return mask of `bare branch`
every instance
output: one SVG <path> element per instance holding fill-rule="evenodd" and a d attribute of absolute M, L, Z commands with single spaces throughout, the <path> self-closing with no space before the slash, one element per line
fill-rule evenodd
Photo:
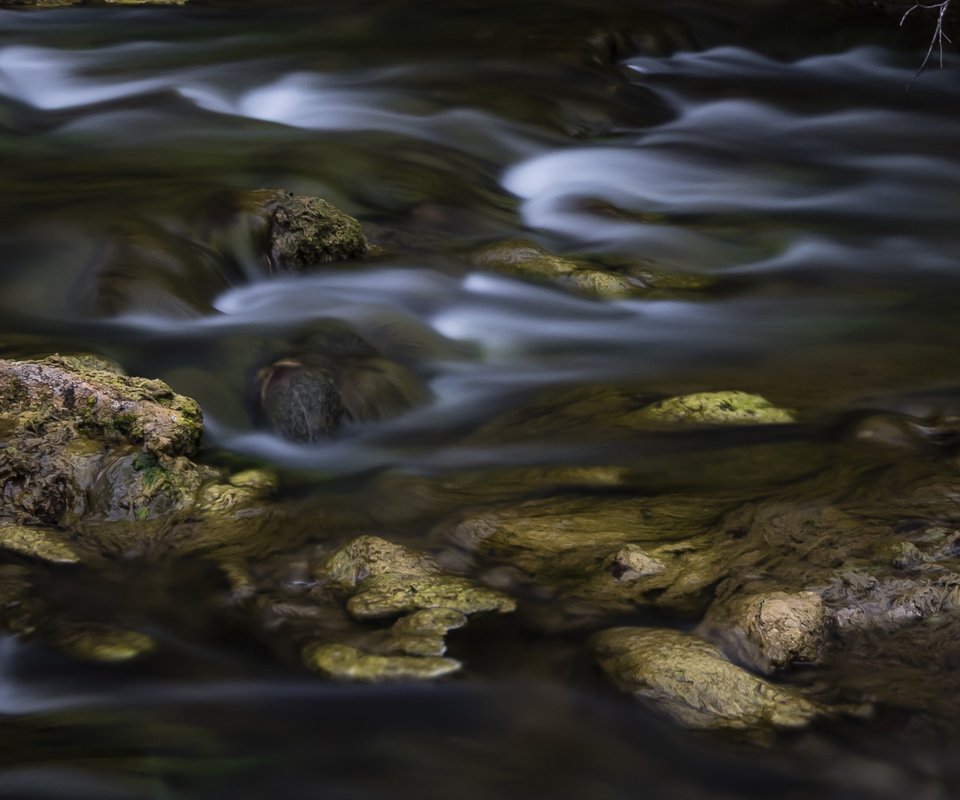
<path fill-rule="evenodd" d="M 938 49 L 938 58 L 940 69 L 943 67 L 943 42 L 953 43 L 944 30 L 943 25 L 946 13 L 950 6 L 952 0 L 942 0 L 937 3 L 925 3 L 917 2 L 903 14 L 900 23 L 901 27 L 910 14 L 917 9 L 931 10 L 936 9 L 938 12 L 935 27 L 927 50 L 923 60 L 907 88 L 908 95 L 913 85 L 926 68 L 935 49 Z"/>

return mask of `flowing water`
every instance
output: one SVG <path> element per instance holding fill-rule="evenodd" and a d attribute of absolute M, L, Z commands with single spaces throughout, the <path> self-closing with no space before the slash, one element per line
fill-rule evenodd
<path fill-rule="evenodd" d="M 305 512 L 297 525 L 321 542 L 330 530 L 420 536 L 457 501 L 418 500 L 422 485 L 501 485 L 520 468 L 616 465 L 651 490 L 729 487 L 737 478 L 701 467 L 738 445 L 824 445 L 851 414 L 880 411 L 924 417 L 960 412 L 960 336 L 954 295 L 960 287 L 960 83 L 953 57 L 906 89 L 922 54 L 923 26 L 900 29 L 892 19 L 787 3 L 353 1 L 241 3 L 160 9 L 0 10 L 0 336 L 9 355 L 90 350 L 116 359 L 132 374 L 160 377 L 201 402 L 207 423 L 206 458 L 277 468 Z M 7 639 L 0 654 L 1 797 L 260 797 L 308 792 L 321 797 L 631 797 L 949 796 L 952 746 L 914 753 L 884 752 L 882 726 L 848 722 L 775 751 L 727 750 L 673 732 L 580 672 L 576 637 L 551 640 L 521 627 L 460 644 L 481 651 L 468 678 L 432 687 L 331 685 L 275 657 L 217 610 L 222 580 L 201 564 L 83 578 L 61 592 L 152 632 L 167 652 L 141 666 L 84 667 L 36 643 Z M 342 319 L 388 355 L 414 357 L 434 399 L 394 420 L 356 427 L 329 444 L 299 446 L 260 430 L 250 421 L 244 391 L 259 351 L 324 319 Z M 797 410 L 804 424 L 776 430 L 619 438 L 599 425 L 528 426 L 498 437 L 497 420 L 547 395 L 610 386 L 653 397 L 703 389 L 742 388 Z M 382 250 L 369 261 L 292 276 L 265 276 L 235 231 L 208 228 L 203 216 L 222 191 L 264 186 L 324 197 L 360 219 Z M 602 302 L 476 270 L 470 254 L 486 243 L 516 236 L 620 270 L 696 277 L 698 289 Z M 149 236 L 191 257 L 134 259 L 120 274 L 99 267 L 112 241 Z M 233 269 L 197 255 L 199 248 L 228 257 Z"/>

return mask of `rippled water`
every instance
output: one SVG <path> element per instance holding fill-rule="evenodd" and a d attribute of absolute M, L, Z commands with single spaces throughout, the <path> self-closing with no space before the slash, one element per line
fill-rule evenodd
<path fill-rule="evenodd" d="M 432 514 L 399 497 L 413 476 L 457 478 L 470 470 L 601 463 L 628 466 L 663 486 L 687 485 L 691 462 L 729 443 L 713 435 L 616 441 L 593 429 L 502 437 L 486 434 L 501 416 L 553 391 L 609 385 L 654 396 L 698 389 L 745 388 L 797 409 L 807 425 L 757 437 L 816 442 L 850 411 L 885 409 L 920 415 L 959 410 L 960 340 L 954 294 L 960 286 L 960 89 L 955 58 L 905 91 L 918 61 L 917 38 L 881 19 L 813 14 L 806 5 L 569 3 L 254 3 L 170 9 L 0 11 L 0 335 L 8 354 L 90 349 L 117 358 L 131 373 L 162 377 L 204 406 L 209 456 L 286 469 L 300 493 L 350 510 L 349 519 L 422 533 Z M 157 603 L 135 608 L 172 654 L 144 670 L 79 669 L 34 645 L 6 642 L 0 707 L 8 740 L 0 797 L 251 797 L 307 791 L 332 797 L 530 795 L 624 797 L 643 792 L 681 797 L 807 796 L 814 790 L 848 798 L 934 791 L 916 764 L 886 773 L 839 744 L 843 732 L 801 744 L 789 758 L 726 754 L 721 760 L 598 689 L 564 690 L 533 665 L 496 688 L 481 680 L 422 689 L 356 689 L 326 685 L 283 667 L 237 632 L 171 611 L 208 579 L 162 575 Z M 258 353 L 324 319 L 344 320 L 386 354 L 411 362 L 432 390 L 432 403 L 394 420 L 357 427 L 329 445 L 297 446 L 253 427 L 243 394 Z M 370 262 L 297 276 L 267 277 L 235 231 L 211 231 L 204 217 L 222 189 L 277 187 L 328 198 L 359 219 L 384 249 Z M 477 270 L 470 254 L 485 242 L 521 235 L 557 251 L 624 269 L 702 277 L 706 289 L 600 302 Z M 146 235 L 224 258 L 134 263 L 120 276 L 101 271 L 102 255 L 116 237 Z M 128 576 L 111 588 L 122 605 L 137 582 Z M 547 661 L 565 646 L 531 642 Z M 691 757 L 704 766 L 695 778 L 684 769 Z"/>

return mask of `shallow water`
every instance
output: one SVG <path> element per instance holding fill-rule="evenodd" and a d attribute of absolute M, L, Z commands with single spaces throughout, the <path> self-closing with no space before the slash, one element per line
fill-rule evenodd
<path fill-rule="evenodd" d="M 812 14 L 808 4 L 619 3 L 371 3 L 243 3 L 168 9 L 0 11 L 0 336 L 9 355 L 88 349 L 118 359 L 131 374 L 161 377 L 203 405 L 208 459 L 280 468 L 292 497 L 305 504 L 291 539 L 303 544 L 367 531 L 422 538 L 440 516 L 483 495 L 509 497 L 515 468 L 604 464 L 629 469 L 644 490 L 736 490 L 742 497 L 817 465 L 847 418 L 878 409 L 926 418 L 960 411 L 960 330 L 957 326 L 960 92 L 955 58 L 911 84 L 924 28 L 900 29 L 886 17 Z M 222 577 L 175 562 L 152 567 L 145 594 L 141 566 L 53 572 L 63 608 L 81 596 L 87 611 L 148 631 L 163 644 L 163 655 L 131 667 L 82 667 L 35 642 L 5 641 L 0 728 L 8 735 L 0 797 L 253 797 L 306 790 L 325 796 L 634 796 L 637 790 L 674 797 L 951 796 L 954 739 L 929 750 L 887 753 L 882 739 L 899 720 L 839 724 L 760 755 L 748 748 L 716 755 L 713 744 L 679 735 L 602 687 L 570 638 L 557 641 L 523 627 L 454 638 L 453 647 L 478 656 L 464 680 L 432 687 L 353 688 L 324 683 L 274 653 L 221 608 Z M 296 445 L 254 428 L 244 394 L 260 353 L 325 319 L 343 320 L 388 355 L 413 362 L 434 396 L 429 404 L 391 421 L 355 427 L 329 445 Z M 296 276 L 267 277 L 235 231 L 211 230 L 204 217 L 223 189 L 276 187 L 325 197 L 359 218 L 383 250 L 368 262 Z M 497 431 L 503 416 L 566 391 L 610 386 L 644 396 L 727 388 L 755 391 L 798 411 L 802 424 L 782 430 L 614 435 L 599 421 Z M 476 270 L 470 255 L 481 244 L 513 236 L 628 271 L 698 276 L 706 289 L 600 302 Z M 119 277 L 99 267 L 110 242 L 121 236 L 156 237 L 190 251 L 196 242 L 224 259 L 133 263 Z M 811 448 L 811 460 L 724 476 L 702 463 L 781 446 Z"/>

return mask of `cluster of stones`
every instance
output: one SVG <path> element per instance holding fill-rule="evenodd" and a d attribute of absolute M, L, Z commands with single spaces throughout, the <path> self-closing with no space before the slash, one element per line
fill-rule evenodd
<path fill-rule="evenodd" d="M 132 377 L 101 357 L 58 355 L 26 360 L 0 360 L 0 547 L 14 558 L 70 565 L 155 547 L 210 555 L 234 582 L 236 603 L 294 642 L 302 663 L 326 676 L 346 680 L 433 679 L 456 673 L 463 664 L 447 654 L 447 636 L 477 614 L 522 613 L 528 625 L 584 632 L 599 667 L 614 685 L 685 727 L 762 731 L 798 727 L 839 710 L 775 682 L 779 671 L 822 661 L 847 638 L 960 610 L 960 574 L 952 564 L 959 534 L 948 527 L 905 540 L 891 526 L 835 499 L 829 488 L 802 507 L 772 495 L 756 505 L 722 493 L 656 494 L 593 492 L 622 485 L 618 469 L 554 471 L 552 478 L 585 489 L 463 509 L 440 523 L 433 554 L 375 536 L 361 535 L 310 561 L 303 598 L 294 603 L 243 563 L 252 542 L 263 552 L 262 518 L 269 517 L 275 478 L 259 470 L 232 473 L 202 464 L 197 453 L 204 424 L 197 404 L 161 381 Z M 275 353 L 256 370 L 256 393 L 264 424 L 284 438 L 309 443 L 337 434 L 342 425 L 400 413 L 428 397 L 409 367 L 389 360 L 351 330 L 332 322 L 296 351 Z M 371 250 L 358 223 L 324 201 L 265 190 L 230 197 L 230 210 L 250 233 L 265 272 L 297 272 L 325 263 L 361 258 Z M 595 424 L 599 413 L 612 431 L 632 430 L 664 435 L 694 427 L 790 425 L 796 415 L 756 395 L 736 391 L 704 392 L 663 398 L 599 392 L 561 399 L 547 414 L 527 409 L 528 416 L 560 425 Z M 97 624 L 51 624 L 51 610 L 31 592 L 29 571 L 17 560 L 1 566 L 0 622 L 21 635 L 39 633 L 80 657 L 119 661 L 150 652 L 157 646 L 146 634 Z M 561 258 L 528 242 L 512 241 L 487 247 L 475 256 L 473 265 L 595 297 L 625 297 L 652 291 L 650 280 Z M 931 475 L 902 475 L 892 466 L 888 479 L 917 518 L 930 517 Z M 604 625 L 606 620 L 659 610 L 684 621 L 689 630 Z M 852 438 L 898 447 L 910 444 L 910 427 L 860 426 Z M 479 439 L 535 430 L 521 412 L 511 412 L 474 435 Z M 802 549 L 802 570 L 789 564 Z M 658 291 L 691 289 L 679 284 Z"/>

